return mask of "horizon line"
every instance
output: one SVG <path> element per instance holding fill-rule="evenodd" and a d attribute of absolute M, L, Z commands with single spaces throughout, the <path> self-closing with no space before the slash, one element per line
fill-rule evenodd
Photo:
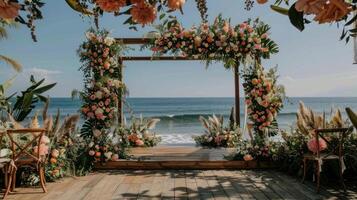
<path fill-rule="evenodd" d="M 234 98 L 234 96 L 146 96 L 148 97 L 142 96 L 131 96 L 125 98 Z M 286 96 L 286 98 L 357 98 L 357 96 Z M 52 98 L 73 98 L 70 96 L 58 96 L 56 97 L 49 97 Z M 242 95 L 240 98 L 244 98 Z"/>

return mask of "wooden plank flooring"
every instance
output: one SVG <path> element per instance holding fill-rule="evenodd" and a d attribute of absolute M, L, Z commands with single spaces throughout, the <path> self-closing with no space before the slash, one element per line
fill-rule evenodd
<path fill-rule="evenodd" d="M 43 194 L 40 188 L 17 188 L 16 193 L 8 195 L 8 199 L 17 200 L 114 200 L 137 199 L 213 199 L 217 200 L 230 199 L 357 199 L 357 190 L 355 186 L 350 185 L 346 194 L 341 192 L 336 189 L 323 187 L 320 194 L 315 193 L 314 183 L 301 184 L 299 180 L 276 171 L 270 170 L 205 170 L 163 170 L 159 171 L 155 170 L 139 170 L 133 171 L 118 170 L 114 171 L 98 172 L 84 177 L 69 177 L 54 183 L 47 183 L 48 193 Z"/>
<path fill-rule="evenodd" d="M 247 162 L 243 161 L 230 161 L 224 158 L 237 150 L 233 148 L 220 148 L 214 149 L 194 147 L 179 147 L 157 146 L 159 147 L 147 148 L 131 148 L 129 154 L 133 157 L 129 160 L 110 161 L 105 163 L 96 163 L 95 168 L 97 169 L 114 170 L 112 169 L 123 170 L 127 169 L 132 170 L 147 170 L 164 169 L 168 170 L 173 169 L 189 169 L 193 170 L 200 169 L 242 169 L 271 168 L 276 167 L 276 163 L 268 162 L 260 162 L 259 164 L 255 161 L 251 161 Z"/>
<path fill-rule="evenodd" d="M 156 146 L 158 147 L 146 148 L 131 148 L 128 155 L 132 155 L 135 159 L 149 161 L 166 161 L 170 160 L 189 161 L 198 161 L 196 160 L 205 161 L 220 161 L 225 160 L 223 157 L 235 152 L 237 150 L 234 148 L 215 148 L 213 149 L 196 147 L 164 146 Z"/>

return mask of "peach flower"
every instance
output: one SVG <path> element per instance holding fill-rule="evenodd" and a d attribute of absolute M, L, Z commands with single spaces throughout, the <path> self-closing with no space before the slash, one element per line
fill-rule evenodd
<path fill-rule="evenodd" d="M 144 144 L 144 142 L 142 140 L 138 139 L 139 140 L 135 140 L 137 141 L 135 142 L 137 146 L 143 146 Z"/>
<path fill-rule="evenodd" d="M 126 6 L 126 0 L 96 0 L 95 2 L 100 8 L 101 9 L 106 12 L 112 12 L 119 11 L 120 8 Z"/>
<path fill-rule="evenodd" d="M 317 153 L 319 148 L 319 151 L 322 151 L 326 149 L 327 147 L 327 143 L 326 145 L 325 139 L 324 141 L 321 137 L 317 143 L 316 139 L 313 139 L 309 141 L 308 142 L 307 147 L 308 145 L 308 149 L 314 153 Z"/>
<path fill-rule="evenodd" d="M 59 154 L 59 151 L 57 149 L 53 149 L 51 152 L 51 156 L 54 158 L 58 158 Z"/>
<path fill-rule="evenodd" d="M 173 10 L 180 9 L 181 9 L 184 4 L 185 4 L 185 0 L 168 0 L 168 7 Z"/>
<path fill-rule="evenodd" d="M 119 159 L 119 155 L 118 154 L 114 154 L 111 156 L 111 160 L 114 161 L 118 161 Z"/>
<path fill-rule="evenodd" d="M 48 150 L 49 150 L 48 146 L 44 144 L 40 144 L 40 147 L 39 148 L 37 147 L 39 146 L 34 146 L 33 149 L 34 154 L 38 154 L 39 153 L 40 157 L 41 156 L 44 156 L 48 154 Z M 38 149 L 39 149 L 39 152 L 38 153 Z"/>
<path fill-rule="evenodd" d="M 133 21 L 136 23 L 142 24 L 144 26 L 151 23 L 156 19 L 156 15 L 157 13 L 156 8 L 152 5 L 148 3 L 142 2 L 144 3 L 138 3 L 133 5 L 130 11 Z"/>
<path fill-rule="evenodd" d="M 260 4 L 264 4 L 268 2 L 268 0 L 257 0 L 257 3 Z"/>
<path fill-rule="evenodd" d="M 18 3 L 14 2 L 10 2 L 7 0 L 0 0 L 0 18 L 7 19 L 15 19 L 19 14 L 19 10 L 21 6 Z"/>
<path fill-rule="evenodd" d="M 245 161 L 249 161 L 253 160 L 253 158 L 250 154 L 246 154 L 246 156 L 245 154 L 243 158 L 244 160 Z"/>

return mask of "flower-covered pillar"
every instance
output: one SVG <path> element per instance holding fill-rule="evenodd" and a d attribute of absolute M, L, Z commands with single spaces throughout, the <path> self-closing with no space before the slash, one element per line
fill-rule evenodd
<path fill-rule="evenodd" d="M 239 70 L 239 63 L 238 60 L 236 66 L 234 66 L 234 74 L 235 92 L 235 121 L 240 127 L 240 88 L 239 77 L 240 79 Z"/>
<path fill-rule="evenodd" d="M 80 69 L 84 75 L 84 90 L 80 93 L 83 103 L 81 109 L 82 115 L 86 121 L 83 125 L 81 130 L 81 134 L 88 142 L 89 155 L 95 157 L 96 160 L 103 160 L 108 159 L 108 151 L 117 155 L 117 152 L 110 150 L 113 146 L 111 134 L 112 134 L 111 128 L 113 127 L 116 119 L 122 120 L 122 103 L 123 91 L 125 91 L 122 81 L 122 62 L 118 59 L 123 46 L 114 40 L 116 39 L 109 36 L 109 32 L 104 30 L 102 31 L 90 29 L 86 34 L 87 40 L 80 47 L 78 51 L 82 65 Z"/>

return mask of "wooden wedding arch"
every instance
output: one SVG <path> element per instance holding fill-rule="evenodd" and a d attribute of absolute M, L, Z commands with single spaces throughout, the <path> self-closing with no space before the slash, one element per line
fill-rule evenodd
<path fill-rule="evenodd" d="M 181 158 L 178 160 L 173 157 L 175 159 L 163 160 L 130 160 L 110 161 L 102 163 L 95 163 L 95 169 L 100 170 L 109 170 L 116 169 L 135 170 L 137 169 L 142 170 L 146 169 L 149 170 L 172 169 L 198 169 L 202 170 L 207 169 L 241 169 L 274 168 L 277 166 L 275 163 L 267 161 L 243 161 L 207 159 L 208 158 L 202 159 L 201 154 L 207 155 L 207 151 L 211 151 L 211 149 L 203 149 L 206 153 L 202 153 L 202 149 L 200 151 L 195 153 L 199 148 L 187 148 L 186 152 L 181 152 L 177 153 L 175 149 L 166 148 L 162 148 L 157 150 L 147 150 L 149 149 L 139 150 L 140 154 L 144 152 L 144 155 L 155 155 L 159 150 L 161 155 L 162 154 L 176 155 L 181 154 Z M 117 78 L 121 81 L 123 80 L 123 63 L 126 61 L 185 61 L 204 60 L 185 57 L 163 56 L 156 57 L 148 56 L 119 56 L 120 77 Z M 240 100 L 239 77 L 239 66 L 235 66 L 234 71 L 235 97 L 235 117 L 236 121 L 240 126 L 240 105 L 239 98 Z M 150 38 L 116 38 L 116 41 L 126 45 L 142 45 L 150 43 Z M 118 121 L 120 125 L 124 124 L 124 96 L 120 95 L 118 107 L 119 114 Z M 215 151 L 213 157 L 216 155 L 222 156 L 223 153 L 228 153 L 225 151 Z M 182 160 L 182 159 L 182 154 L 187 155 L 191 158 Z"/>
<path fill-rule="evenodd" d="M 199 58 L 197 59 L 187 57 L 173 56 L 161 56 L 157 57 L 147 56 L 121 56 L 119 59 L 119 65 L 121 68 L 120 70 L 122 73 L 120 73 L 120 77 L 118 77 L 120 81 L 123 81 L 123 66 L 124 61 L 186 61 L 203 60 Z M 234 74 L 235 96 L 235 119 L 236 123 L 240 126 L 240 90 L 239 85 L 240 87 L 239 80 L 239 66 L 235 66 L 237 67 L 234 67 Z M 151 39 L 149 38 L 116 38 L 116 41 L 121 43 L 125 45 L 142 45 L 147 44 L 149 43 Z M 119 102 L 118 109 L 120 113 L 119 116 L 119 124 L 123 124 L 124 119 L 123 104 L 123 96 L 119 96 Z"/>

